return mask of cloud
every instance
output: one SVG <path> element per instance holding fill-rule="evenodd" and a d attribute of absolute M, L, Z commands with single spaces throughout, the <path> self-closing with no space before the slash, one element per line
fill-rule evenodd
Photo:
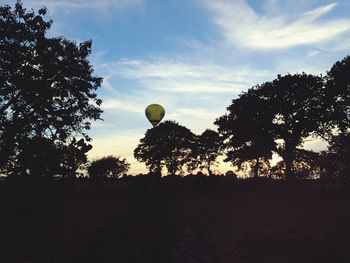
<path fill-rule="evenodd" d="M 121 100 L 116 98 L 110 98 L 112 99 L 107 99 L 103 101 L 102 108 L 104 110 L 116 110 L 125 112 L 142 113 L 144 112 L 144 108 L 142 105 L 135 103 L 129 102 L 133 99 L 128 100 L 130 101 L 125 100 Z"/>
<path fill-rule="evenodd" d="M 319 138 L 309 138 L 305 140 L 303 147 L 304 149 L 309 150 L 315 151 L 317 152 L 327 150 L 328 144 L 326 141 Z"/>
<path fill-rule="evenodd" d="M 173 93 L 209 94 L 230 93 L 239 93 L 256 84 L 259 80 L 263 79 L 270 74 L 268 70 L 252 68 L 246 65 L 233 66 L 216 64 L 209 61 L 187 61 L 181 58 L 172 59 L 166 58 L 151 58 L 147 60 L 137 60 L 125 59 L 110 63 L 107 63 L 99 66 L 102 71 L 108 76 L 107 85 L 112 77 L 129 80 L 137 81 L 142 85 L 143 89 Z"/>
<path fill-rule="evenodd" d="M 70 12 L 84 9 L 98 10 L 106 12 L 112 8 L 124 8 L 130 6 L 139 5 L 143 3 L 143 0 L 68 0 L 33 0 L 29 1 L 24 1 L 25 7 L 28 7 L 37 9 L 43 6 L 47 7 L 50 14 L 55 13 L 61 12 L 70 13 Z"/>
<path fill-rule="evenodd" d="M 122 8 L 133 5 L 138 5 L 143 3 L 143 0 L 83 0 L 85 1 L 77 0 L 36 0 L 34 1 L 27 1 L 26 4 L 33 6 L 46 6 L 51 13 L 58 11 L 69 12 L 73 10 L 86 9 L 94 9 L 106 11 L 111 8 Z"/>
<path fill-rule="evenodd" d="M 272 15 L 268 13 L 265 15 L 261 15 L 256 12 L 243 0 L 232 1 L 222 0 L 206 1 L 206 6 L 213 12 L 216 25 L 220 28 L 225 39 L 230 45 L 258 50 L 262 50 L 285 49 L 298 46 L 332 42 L 332 40 L 340 35 L 350 31 L 350 19 L 334 19 L 322 20 L 323 16 L 330 13 L 338 4 L 334 3 L 318 7 L 314 9 L 298 13 L 292 14 L 280 9 L 280 13 L 272 12 L 279 15 Z M 269 5 L 273 4 L 276 9 L 276 1 L 270 1 Z"/>

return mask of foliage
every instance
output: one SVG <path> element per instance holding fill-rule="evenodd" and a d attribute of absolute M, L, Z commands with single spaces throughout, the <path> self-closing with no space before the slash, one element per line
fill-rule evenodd
<path fill-rule="evenodd" d="M 216 160 L 220 153 L 221 147 L 221 140 L 218 133 L 215 131 L 208 129 L 206 129 L 198 138 L 196 146 L 193 150 L 193 154 L 196 159 L 199 163 L 201 169 L 205 169 L 204 168 L 208 170 L 208 174 L 211 175 L 212 173 L 210 167 L 217 164 Z"/>
<path fill-rule="evenodd" d="M 225 141 L 226 155 L 227 157 L 225 161 L 229 161 L 240 168 L 243 163 L 249 163 L 255 167 L 255 176 L 258 176 L 258 171 L 261 161 L 269 159 L 272 157 L 272 152 L 275 148 L 274 138 L 270 128 L 265 127 L 269 124 L 271 125 L 271 116 L 268 102 L 257 96 L 255 88 L 253 88 L 241 94 L 238 99 L 234 99 L 231 104 L 227 109 L 228 113 L 217 119 L 214 123 L 219 126 L 219 131 L 222 135 Z"/>
<path fill-rule="evenodd" d="M 222 116 L 215 121 L 215 124 L 218 125 L 220 134 L 223 136 L 226 150 L 226 157 L 225 161 L 229 161 L 240 168 L 244 165 L 254 166 L 254 173 L 257 177 L 260 165 L 272 157 L 272 152 L 276 149 L 276 145 L 272 131 L 272 127 L 267 128 L 268 123 L 272 126 L 271 116 L 268 102 L 260 98 L 257 95 L 254 88 L 253 88 L 242 94 L 238 98 L 233 100 L 231 104 L 227 109 L 229 113 Z"/>
<path fill-rule="evenodd" d="M 347 56 L 342 60 L 335 63 L 327 74 L 326 79 L 326 90 L 325 99 L 326 103 L 325 108 L 329 114 L 327 126 L 331 128 L 335 126 L 343 132 L 347 131 L 350 127 L 350 56 Z"/>
<path fill-rule="evenodd" d="M 53 21 L 44 21 L 46 9 L 42 8 L 36 14 L 23 8 L 22 3 L 18 2 L 13 10 L 9 5 L 0 7 L 0 65 L 0 165 L 2 169 L 6 168 L 9 173 L 19 170 L 34 169 L 22 155 L 29 154 L 38 161 L 43 153 L 33 153 L 28 150 L 32 145 L 43 141 L 43 149 L 68 160 L 75 157 L 75 152 L 82 146 L 76 145 L 76 136 L 82 136 L 84 140 L 90 141 L 89 136 L 84 132 L 90 128 L 90 120 L 99 119 L 102 112 L 99 108 L 101 102 L 94 91 L 101 85 L 102 78 L 92 76 L 93 70 L 87 58 L 91 51 L 91 40 L 78 44 L 62 37 L 49 38 L 45 36 Z M 35 172 L 53 173 L 56 168 L 47 166 L 44 170 Z M 86 144 L 79 139 L 80 144 Z M 73 146 L 77 150 L 70 150 Z"/>
<path fill-rule="evenodd" d="M 350 163 L 350 132 L 344 132 L 334 137 L 329 147 L 328 152 L 324 153 L 324 158 L 321 164 L 325 172 L 327 177 L 331 177 L 341 179 L 349 179 Z"/>
<path fill-rule="evenodd" d="M 295 158 L 292 163 L 291 169 L 295 177 L 301 179 L 313 179 L 318 177 L 321 173 L 320 168 L 320 154 L 312 151 L 301 149 L 295 149 Z M 270 168 L 270 172 L 272 177 L 279 178 L 284 178 L 286 175 L 286 167 L 285 162 L 281 161 L 276 164 Z"/>
<path fill-rule="evenodd" d="M 115 178 L 115 179 L 121 176 L 126 173 L 129 169 L 130 168 L 130 164 L 126 162 L 126 160 L 119 157 L 109 156 L 105 157 L 103 157 L 99 159 L 92 161 L 88 167 L 88 171 L 89 177 L 93 179 L 102 178 Z"/>
<path fill-rule="evenodd" d="M 169 173 L 174 175 L 175 173 L 180 172 L 181 173 L 185 165 L 189 165 L 193 160 L 192 156 L 192 151 L 196 141 L 195 136 L 189 129 L 173 121 L 166 121 L 153 128 L 148 130 L 134 151 L 134 155 L 137 160 L 145 163 L 148 168 L 153 172 L 161 172 L 162 167 L 166 167 Z"/>
<path fill-rule="evenodd" d="M 280 76 L 271 82 L 267 82 L 261 85 L 257 85 L 241 95 L 238 99 L 234 100 L 229 108 L 229 114 L 219 118 L 216 122 L 219 126 L 219 131 L 228 138 L 226 145 L 229 151 L 228 160 L 234 160 L 238 159 L 247 160 L 260 157 L 270 157 L 274 150 L 282 157 L 286 167 L 286 178 L 293 178 L 292 168 L 292 164 L 295 159 L 297 146 L 302 146 L 304 139 L 316 132 L 324 119 L 322 108 L 323 80 L 321 77 L 304 74 L 300 74 Z"/>

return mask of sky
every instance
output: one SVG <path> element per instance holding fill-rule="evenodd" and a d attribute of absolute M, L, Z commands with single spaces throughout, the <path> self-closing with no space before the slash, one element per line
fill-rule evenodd
<path fill-rule="evenodd" d="M 105 78 L 102 86 L 98 91 L 98 95 L 103 101 L 103 121 L 94 122 L 89 133 L 92 138 L 93 149 L 88 153 L 91 160 L 108 155 L 122 156 L 132 165 L 129 173 L 134 174 L 147 171 L 146 167 L 133 158 L 133 151 L 145 133 L 151 126 L 144 114 L 144 109 L 148 104 L 157 103 L 164 106 L 166 113 L 164 120 L 174 120 L 200 135 L 206 128 L 215 129 L 214 120 L 226 112 L 228 105 L 242 92 L 257 84 L 275 79 L 278 74 L 296 73 L 325 74 L 335 62 L 350 54 L 350 0 L 329 1 L 325 0 L 65 0 L 21 0 L 25 8 L 37 10 L 42 6 L 46 6 L 48 10 L 47 18 L 53 20 L 53 25 L 47 36 L 61 36 L 80 42 L 93 39 L 93 51 L 89 59 L 94 68 L 94 74 Z M 319 140 L 308 140 L 305 144 L 306 148 L 316 150 L 324 149 L 325 143 Z M 222 172 L 232 169 L 228 164 L 221 164 L 216 170 Z M 1 5 L 5 4 L 14 5 L 15 0 L 0 0 Z"/>

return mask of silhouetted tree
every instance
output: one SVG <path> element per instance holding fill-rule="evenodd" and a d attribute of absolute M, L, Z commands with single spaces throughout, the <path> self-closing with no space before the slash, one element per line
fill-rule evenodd
<path fill-rule="evenodd" d="M 341 179 L 348 179 L 350 178 L 349 174 L 350 170 L 350 132 L 344 132 L 334 137 L 329 147 L 328 152 L 328 158 L 333 159 L 333 164 L 335 164 L 335 166 L 333 170 L 334 174 L 334 177 L 337 177 Z"/>
<path fill-rule="evenodd" d="M 229 138 L 226 146 L 239 149 L 240 145 L 244 145 L 243 149 L 248 149 L 241 154 L 237 154 L 239 158 L 246 155 L 254 154 L 259 155 L 253 150 L 249 151 L 256 144 L 256 149 L 262 149 L 262 153 L 269 155 L 272 150 L 277 152 L 283 159 L 286 169 L 286 178 L 290 179 L 295 177 L 292 172 L 292 164 L 295 159 L 296 149 L 302 145 L 305 139 L 317 131 L 325 118 L 323 97 L 324 91 L 323 79 L 317 76 L 302 74 L 280 76 L 271 82 L 267 82 L 252 88 L 235 100 L 229 108 L 229 114 L 220 118 L 217 122 L 220 131 Z M 243 111 L 235 105 L 238 100 L 242 105 L 245 100 L 248 106 L 242 106 Z M 243 128 L 235 127 L 238 123 L 242 123 Z M 255 140 L 246 140 L 252 136 Z M 261 148 L 260 144 L 267 144 Z M 245 113 L 250 110 L 250 114 Z M 273 143 L 277 141 L 277 146 Z M 270 139 L 273 138 L 274 142 Z"/>
<path fill-rule="evenodd" d="M 28 151 L 29 145 L 36 144 L 40 141 L 44 143 L 41 147 L 52 153 L 58 154 L 68 162 L 75 157 L 69 149 L 76 146 L 81 150 L 81 146 L 77 145 L 75 137 L 82 136 L 83 140 L 91 141 L 85 131 L 90 129 L 90 120 L 99 119 L 102 112 L 99 108 L 101 100 L 97 99 L 95 91 L 101 84 L 102 78 L 92 76 L 93 70 L 87 58 L 91 51 L 91 40 L 78 44 L 61 37 L 49 38 L 45 36 L 53 21 L 44 21 L 46 12 L 45 8 L 40 9 L 37 14 L 32 11 L 27 12 L 19 1 L 13 10 L 9 5 L 0 7 L 0 128 L 0 166 L 10 173 L 14 171 L 16 167 L 23 171 L 27 169 L 34 171 L 28 161 L 24 161 L 26 154 L 31 154 L 35 160 L 40 160 L 42 153 Z M 43 171 L 36 172 L 52 173 L 56 168 L 45 167 Z M 91 147 L 87 145 L 82 152 Z M 68 147 L 61 151 L 64 145 Z M 79 140 L 80 144 L 85 143 Z"/>
<path fill-rule="evenodd" d="M 273 114 L 272 122 L 274 125 L 272 131 L 276 139 L 281 141 L 278 145 L 277 150 L 278 154 L 283 158 L 286 168 L 286 178 L 293 178 L 292 167 L 293 162 L 296 158 L 296 152 L 297 148 L 303 145 L 304 140 L 318 130 L 324 118 L 322 98 L 323 92 L 323 78 L 311 75 L 303 74 L 280 76 L 274 81 L 265 83 L 261 86 L 261 90 L 260 96 L 267 99 L 271 105 L 271 110 Z"/>
<path fill-rule="evenodd" d="M 310 150 L 301 149 L 297 149 L 296 152 L 295 161 L 294 159 L 292 168 L 294 173 L 296 177 L 305 179 L 308 178 L 313 179 L 320 176 L 320 165 L 319 167 L 320 159 L 320 153 L 315 152 Z"/>
<path fill-rule="evenodd" d="M 209 177 L 211 174 L 212 176 L 211 166 L 217 164 L 216 160 L 220 153 L 221 147 L 221 140 L 218 133 L 215 131 L 208 129 L 206 129 L 198 138 L 197 145 L 193 148 L 193 153 L 198 162 L 201 169 L 207 169 Z"/>
<path fill-rule="evenodd" d="M 255 93 L 256 89 L 252 88 L 246 92 L 241 94 L 238 99 L 234 99 L 231 104 L 227 109 L 229 113 L 224 115 L 215 121 L 215 124 L 218 125 L 220 133 L 223 137 L 226 150 L 226 157 L 225 161 L 229 161 L 241 168 L 243 163 L 248 165 L 254 167 L 253 171 L 254 177 L 258 177 L 261 163 L 265 162 L 272 157 L 272 153 L 277 148 L 274 139 L 272 119 L 269 103 L 261 98 Z"/>
<path fill-rule="evenodd" d="M 326 86 L 325 101 L 326 105 L 325 110 L 329 114 L 328 117 L 329 119 L 324 128 L 327 128 L 330 133 L 334 127 L 338 128 L 342 132 L 346 132 L 350 127 L 350 56 L 347 56 L 342 60 L 335 63 L 327 74 L 326 79 Z"/>
<path fill-rule="evenodd" d="M 350 146 L 350 74 L 350 56 L 348 56 L 343 59 L 335 63 L 325 77 L 326 81 L 326 85 L 324 99 L 324 108 L 323 110 L 326 114 L 326 120 L 320 130 L 320 134 L 328 141 L 329 145 L 328 150 L 321 153 L 319 162 L 320 172 L 323 179 L 342 179 L 346 178 L 350 168 L 349 150 Z"/>
<path fill-rule="evenodd" d="M 148 130 L 134 151 L 134 155 L 137 160 L 145 163 L 148 168 L 153 172 L 160 172 L 162 167 L 166 167 L 170 174 L 174 174 L 177 172 L 181 172 L 184 165 L 191 163 L 192 159 L 192 150 L 195 144 L 195 135 L 187 128 L 173 121 L 166 121 L 153 128 Z"/>
<path fill-rule="evenodd" d="M 87 158 L 86 153 L 92 149 L 92 146 L 83 139 L 77 140 L 73 137 L 69 144 L 61 144 L 60 149 L 60 156 L 59 163 L 62 169 L 62 175 L 74 179 L 77 171 L 79 167 L 87 162 Z"/>
<path fill-rule="evenodd" d="M 60 150 L 51 140 L 44 138 L 33 138 L 26 141 L 22 141 L 22 145 L 20 145 L 21 151 L 18 155 L 18 162 L 14 169 L 15 174 L 28 175 L 35 177 L 46 177 L 50 175 L 61 174 L 62 172 L 61 167 L 59 163 L 60 155 Z"/>
<path fill-rule="evenodd" d="M 81 165 L 87 161 L 86 154 L 92 147 L 92 146 L 88 144 L 81 138 L 78 142 L 74 137 L 69 145 L 55 143 L 51 140 L 47 138 L 34 137 L 25 141 L 23 141 L 19 148 L 21 149 L 17 157 L 17 162 L 11 170 L 13 171 L 13 175 L 30 175 L 38 178 L 43 177 L 48 177 L 53 175 L 62 176 L 67 176 L 71 178 L 75 176 L 75 173 L 79 167 Z"/>
<path fill-rule="evenodd" d="M 93 179 L 104 178 L 116 178 L 120 177 L 124 174 L 129 170 L 130 164 L 127 163 L 125 159 L 121 159 L 120 157 L 108 156 L 107 157 L 103 157 L 99 159 L 92 161 L 88 167 L 88 171 L 89 177 Z"/>
<path fill-rule="evenodd" d="M 230 170 L 225 173 L 226 178 L 230 179 L 237 180 L 238 177 L 237 174 Z"/>
<path fill-rule="evenodd" d="M 294 176 L 301 179 L 314 178 L 318 177 L 321 173 L 319 163 L 320 165 L 320 154 L 312 151 L 301 149 L 295 149 L 294 154 L 295 152 L 294 159 L 291 165 L 291 170 Z M 284 178 L 286 175 L 286 166 L 285 162 L 281 161 L 270 168 L 271 174 L 275 177 Z"/>

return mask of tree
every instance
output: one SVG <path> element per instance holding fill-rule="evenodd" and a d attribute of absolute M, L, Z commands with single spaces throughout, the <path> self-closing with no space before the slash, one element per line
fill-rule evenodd
<path fill-rule="evenodd" d="M 272 119 L 274 139 L 280 141 L 276 150 L 278 154 L 282 157 L 286 168 L 286 178 L 291 179 L 295 177 L 292 171 L 293 162 L 296 158 L 296 152 L 298 147 L 302 147 L 304 140 L 315 133 L 324 121 L 324 106 L 323 102 L 324 86 L 322 77 L 302 73 L 293 75 L 279 76 L 274 81 L 265 83 L 257 90 L 261 98 L 266 100 L 271 105 L 270 109 L 273 117 Z"/>
<path fill-rule="evenodd" d="M 53 21 L 44 21 L 46 12 L 45 8 L 40 9 L 37 14 L 32 11 L 27 12 L 19 0 L 13 9 L 9 6 L 0 6 L 0 33 L 1 37 L 0 44 L 0 166 L 10 173 L 21 167 L 20 171 L 25 171 L 26 162 L 22 162 L 23 158 L 18 158 L 25 154 L 28 143 L 42 140 L 50 148 L 56 148 L 62 159 L 65 155 L 68 160 L 73 157 L 68 151 L 59 151 L 59 149 L 75 147 L 82 147 L 75 143 L 87 144 L 75 138 L 80 136 L 87 142 L 91 140 L 85 131 L 90 129 L 90 120 L 98 120 L 102 112 L 100 108 L 101 100 L 97 98 L 95 91 L 101 85 L 102 79 L 92 75 L 93 69 L 87 58 L 91 51 L 91 40 L 79 44 L 61 37 L 49 38 L 45 36 Z M 92 147 L 86 145 L 85 150 Z"/>
<path fill-rule="evenodd" d="M 327 74 L 326 79 L 326 86 L 325 101 L 327 113 L 329 113 L 328 118 L 327 127 L 328 125 L 328 132 L 332 128 L 336 127 L 342 132 L 346 132 L 350 127 L 350 56 L 347 56 L 342 60 L 335 63 Z"/>
<path fill-rule="evenodd" d="M 238 99 L 233 101 L 232 105 L 228 108 L 229 114 L 222 117 L 215 123 L 219 125 L 219 131 L 228 138 L 227 147 L 233 149 L 231 160 L 235 158 L 247 159 L 253 156 L 269 156 L 272 151 L 276 151 L 283 159 L 286 169 L 286 178 L 291 179 L 295 177 L 292 172 L 292 164 L 295 158 L 297 148 L 302 146 L 305 139 L 318 131 L 325 118 L 323 98 L 324 88 L 322 77 L 302 73 L 302 74 L 279 76 L 274 80 L 254 87 L 241 95 Z"/>
<path fill-rule="evenodd" d="M 291 165 L 291 170 L 296 178 L 303 179 L 311 178 L 315 178 L 320 175 L 321 171 L 320 170 L 320 154 L 312 151 L 301 149 L 295 149 L 295 158 Z M 270 172 L 276 177 L 282 178 L 286 176 L 286 166 L 285 162 L 281 161 L 276 164 L 270 168 Z"/>
<path fill-rule="evenodd" d="M 225 161 L 229 161 L 241 168 L 244 163 L 254 167 L 253 171 L 254 177 L 258 177 L 261 164 L 266 163 L 272 156 L 273 151 L 276 149 L 276 145 L 272 131 L 272 119 L 269 108 L 270 106 L 267 101 L 262 99 L 257 96 L 255 88 L 253 88 L 242 94 L 238 98 L 233 100 L 231 104 L 227 109 L 229 113 L 222 116 L 215 121 L 215 123 L 218 127 L 219 132 L 222 136 L 224 141 L 224 146 L 226 150 L 226 157 Z"/>
<path fill-rule="evenodd" d="M 198 161 L 200 164 L 200 168 L 202 169 L 204 168 L 208 170 L 208 176 L 212 175 L 211 169 L 211 166 L 217 164 L 216 160 L 220 153 L 221 147 L 221 140 L 218 133 L 215 131 L 208 129 L 206 129 L 198 138 L 197 144 L 195 148 L 194 146 L 193 152 L 194 156 Z"/>
<path fill-rule="evenodd" d="M 105 157 L 103 157 L 99 159 L 92 161 L 88 167 L 88 171 L 89 177 L 93 179 L 104 178 L 113 178 L 115 179 L 121 176 L 126 173 L 129 169 L 130 168 L 130 164 L 126 162 L 126 160 L 119 157 L 109 156 Z"/>
<path fill-rule="evenodd" d="M 37 178 L 45 177 L 49 177 L 54 175 L 59 176 L 67 176 L 70 178 L 74 177 L 77 169 L 83 164 L 87 162 L 86 153 L 93 147 L 84 141 L 84 138 L 77 141 L 73 138 L 69 145 L 55 143 L 47 138 L 34 137 L 25 141 L 24 140 L 20 146 L 21 150 L 17 157 L 17 164 L 11 169 L 14 173 L 9 175 L 30 175 Z"/>
<path fill-rule="evenodd" d="M 349 179 L 350 165 L 350 132 L 344 132 L 336 136 L 334 136 L 328 149 L 327 158 L 331 160 L 329 161 L 333 161 L 334 168 L 332 172 L 335 173 L 331 176 L 336 177 L 342 179 Z"/>
<path fill-rule="evenodd" d="M 134 151 L 134 155 L 137 160 L 145 163 L 151 172 L 159 173 L 163 167 L 166 167 L 169 173 L 173 175 L 177 172 L 181 172 L 184 166 L 191 163 L 192 159 L 192 150 L 195 144 L 195 135 L 187 128 L 173 121 L 166 121 L 153 128 L 148 130 Z"/>
<path fill-rule="evenodd" d="M 350 144 L 350 56 L 346 56 L 345 58 L 335 63 L 325 77 L 326 82 L 326 86 L 324 98 L 324 109 L 326 121 L 325 120 L 325 125 L 321 126 L 319 133 L 328 141 L 329 145 L 328 150 L 321 152 L 319 164 L 322 178 L 327 179 L 347 179 L 350 168 L 349 150 Z"/>

